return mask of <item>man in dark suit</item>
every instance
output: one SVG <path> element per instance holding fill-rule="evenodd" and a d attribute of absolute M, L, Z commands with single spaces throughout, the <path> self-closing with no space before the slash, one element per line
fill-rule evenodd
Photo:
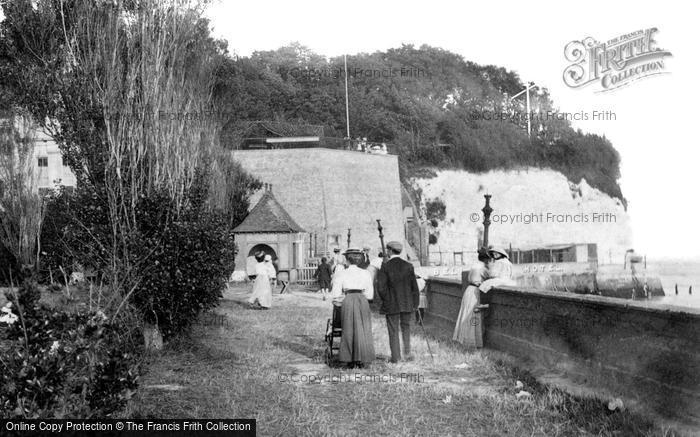
<path fill-rule="evenodd" d="M 391 353 L 391 358 L 390 362 L 395 363 L 401 359 L 401 354 L 399 340 L 399 327 L 400 329 L 404 348 L 404 354 L 407 360 L 412 360 L 410 341 L 410 331 L 411 321 L 417 309 L 419 302 L 419 292 L 413 265 L 399 257 L 402 250 L 402 244 L 393 240 L 387 244 L 389 260 L 382 265 L 377 277 L 377 292 L 381 301 L 380 312 L 386 316 Z"/>

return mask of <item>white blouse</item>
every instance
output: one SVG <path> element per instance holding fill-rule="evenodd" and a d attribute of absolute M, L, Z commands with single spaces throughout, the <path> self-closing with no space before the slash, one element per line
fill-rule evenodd
<path fill-rule="evenodd" d="M 366 270 L 360 268 L 355 265 L 350 265 L 347 269 L 339 273 L 337 277 L 333 279 L 333 285 L 331 293 L 331 297 L 334 302 L 342 301 L 343 297 L 343 291 L 348 290 L 363 290 L 363 294 L 368 300 L 372 300 L 374 295 L 373 281 L 370 273 Z"/>
<path fill-rule="evenodd" d="M 267 269 L 269 278 L 274 279 L 276 278 L 276 270 L 273 263 L 271 262 L 266 261 L 265 263 L 264 261 L 265 266 Z"/>

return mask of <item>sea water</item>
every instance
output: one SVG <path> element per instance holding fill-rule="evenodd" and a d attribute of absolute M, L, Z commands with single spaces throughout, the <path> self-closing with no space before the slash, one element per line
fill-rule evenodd
<path fill-rule="evenodd" d="M 652 300 L 679 306 L 688 306 L 700 308 L 700 260 L 686 260 L 663 259 L 659 260 L 649 260 L 647 264 L 647 273 L 651 275 L 659 276 L 666 296 L 653 298 Z M 676 295 L 675 290 L 677 284 L 678 288 L 678 294 Z M 689 287 L 692 287 L 692 294 L 689 293 Z"/>

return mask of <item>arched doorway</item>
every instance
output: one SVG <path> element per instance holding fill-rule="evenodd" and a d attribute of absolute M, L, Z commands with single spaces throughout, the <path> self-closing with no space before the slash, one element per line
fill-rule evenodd
<path fill-rule="evenodd" d="M 272 257 L 273 261 L 277 259 L 277 255 L 275 251 L 269 245 L 265 244 L 257 244 L 250 249 L 248 256 L 250 257 L 255 255 L 258 251 L 263 251 L 267 256 L 268 254 Z"/>
<path fill-rule="evenodd" d="M 275 268 L 277 271 L 276 261 L 278 257 L 274 249 L 266 244 L 261 243 L 257 244 L 251 248 L 246 259 L 246 270 L 248 275 L 250 279 L 255 279 L 255 267 L 257 262 L 254 256 L 257 252 L 261 251 L 265 253 L 265 255 L 270 255 L 272 258 L 273 264 L 275 264 Z"/>

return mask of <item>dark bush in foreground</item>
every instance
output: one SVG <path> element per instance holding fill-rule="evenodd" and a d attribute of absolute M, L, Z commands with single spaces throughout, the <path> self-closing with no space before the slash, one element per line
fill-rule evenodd
<path fill-rule="evenodd" d="M 140 226 L 140 238 L 134 242 L 134 252 L 142 262 L 139 275 L 140 280 L 130 302 L 139 311 L 146 322 L 157 325 L 165 337 L 186 330 L 197 318 L 198 314 L 217 305 L 226 282 L 234 269 L 235 247 L 233 235 L 225 214 L 209 208 L 206 203 L 209 187 L 207 174 L 200 174 L 187 195 L 187 203 L 177 212 L 165 193 L 142 198 L 137 209 L 137 221 Z"/>
<path fill-rule="evenodd" d="M 137 386 L 139 365 L 137 360 L 138 352 L 130 342 L 123 327 L 110 323 L 101 312 L 88 312 L 72 314 L 43 307 L 26 308 L 21 312 L 12 304 L 12 312 L 17 318 L 13 324 L 0 323 L 0 344 L 3 370 L 0 374 L 0 418 L 19 418 L 108 417 L 122 407 L 134 392 Z"/>
<path fill-rule="evenodd" d="M 164 336 L 168 336 L 184 330 L 197 319 L 198 314 L 217 305 L 227 280 L 233 270 L 235 244 L 231 233 L 224 219 L 215 214 L 208 213 L 196 220 L 187 220 L 172 222 L 155 237 L 146 241 L 142 250 L 152 253 L 148 256 L 147 268 L 134 294 L 132 302 L 148 323 L 157 324 Z"/>
<path fill-rule="evenodd" d="M 231 209 L 223 212 L 211 208 L 207 202 L 210 176 L 202 171 L 188 191 L 182 205 L 175 205 L 166 191 L 140 195 L 136 208 L 135 227 L 125 237 L 136 288 L 129 295 L 128 304 L 135 309 L 142 320 L 157 325 L 165 336 L 183 331 L 196 319 L 198 314 L 215 306 L 233 269 L 235 245 L 232 232 Z M 48 219 L 42 235 L 45 239 L 43 265 L 52 268 L 56 280 L 59 265 L 67 269 L 74 262 L 95 270 L 100 278 L 112 268 L 109 264 L 112 239 L 109 211 L 104 199 L 107 195 L 93 187 L 85 187 L 71 192 L 62 192 L 51 198 L 48 207 L 52 217 Z M 247 211 L 244 195 L 237 193 L 244 198 L 229 206 Z M 119 301 L 129 293 L 130 289 L 122 289 Z"/>

